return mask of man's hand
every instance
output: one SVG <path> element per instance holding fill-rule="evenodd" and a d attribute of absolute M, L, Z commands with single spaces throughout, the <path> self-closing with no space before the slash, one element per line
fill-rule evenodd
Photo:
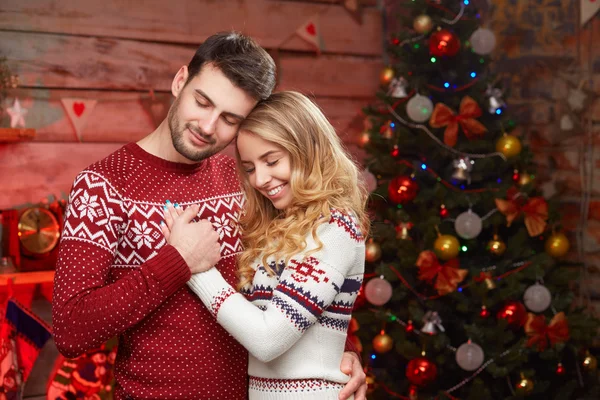
<path fill-rule="evenodd" d="M 367 390 L 366 377 L 359 359 L 356 353 L 352 352 L 344 352 L 340 368 L 343 373 L 351 376 L 350 380 L 344 387 L 339 396 L 339 400 L 346 400 L 354 393 L 354 400 L 366 400 L 366 394 Z"/>
<path fill-rule="evenodd" d="M 205 220 L 196 222 L 192 222 L 199 210 L 199 205 L 192 205 L 183 211 L 181 207 L 174 207 L 169 202 L 164 210 L 165 223 L 160 224 L 162 231 L 168 243 L 177 249 L 186 262 L 190 269 L 192 274 L 206 271 L 214 266 L 220 259 L 220 245 L 218 242 L 218 234 L 213 228 L 211 223 Z"/>

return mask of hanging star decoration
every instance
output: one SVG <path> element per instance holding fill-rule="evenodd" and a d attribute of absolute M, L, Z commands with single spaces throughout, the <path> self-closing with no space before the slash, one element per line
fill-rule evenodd
<path fill-rule="evenodd" d="M 16 97 L 12 106 L 6 110 L 9 115 L 11 119 L 10 124 L 11 128 L 16 128 L 19 126 L 25 128 L 25 120 L 24 118 L 28 111 L 27 109 L 21 107 L 19 100 Z"/>
<path fill-rule="evenodd" d="M 569 329 L 567 320 L 564 312 L 558 312 L 552 319 L 548 325 L 546 325 L 546 317 L 543 315 L 537 315 L 529 313 L 524 329 L 528 337 L 529 337 L 526 344 L 529 347 L 537 346 L 538 351 L 543 352 L 549 345 L 554 346 L 555 344 L 564 342 L 569 339 Z"/>
<path fill-rule="evenodd" d="M 463 281 L 468 273 L 467 269 L 459 269 L 459 262 L 457 258 L 452 259 L 441 265 L 434 252 L 428 250 L 420 253 L 416 264 L 419 268 L 419 272 L 418 279 L 430 282 L 436 281 L 434 286 L 440 295 L 448 294 L 456 290 L 459 283 Z"/>
<path fill-rule="evenodd" d="M 465 96 L 461 101 L 458 115 L 449 107 L 442 103 L 437 103 L 430 118 L 429 125 L 433 128 L 439 128 L 446 127 L 444 134 L 444 143 L 451 147 L 455 147 L 458 137 L 458 126 L 460 125 L 466 137 L 471 140 L 481 136 L 488 131 L 486 127 L 475 119 L 482 115 L 482 110 L 474 99 L 469 96 Z"/>
<path fill-rule="evenodd" d="M 507 193 L 507 199 L 495 199 L 496 206 L 501 213 L 504 214 L 507 221 L 507 227 L 510 227 L 513 221 L 521 215 L 524 215 L 525 225 L 530 236 L 537 236 L 544 232 L 547 224 L 548 214 L 548 205 L 546 201 L 543 197 L 534 197 L 527 199 L 519 194 L 515 188 L 511 188 Z"/>

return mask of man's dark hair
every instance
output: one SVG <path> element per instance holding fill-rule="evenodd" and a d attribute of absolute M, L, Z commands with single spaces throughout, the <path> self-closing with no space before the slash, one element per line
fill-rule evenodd
<path fill-rule="evenodd" d="M 251 38 L 237 32 L 222 32 L 211 36 L 200 45 L 188 66 L 189 77 L 186 83 L 195 77 L 200 71 L 204 65 L 209 64 L 217 68 L 237 87 L 243 90 L 258 101 L 263 100 L 269 97 L 276 83 L 275 72 L 275 64 L 271 56 Z"/>

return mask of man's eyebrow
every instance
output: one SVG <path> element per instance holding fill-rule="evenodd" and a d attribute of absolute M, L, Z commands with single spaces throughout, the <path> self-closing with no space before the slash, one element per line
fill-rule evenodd
<path fill-rule="evenodd" d="M 211 98 L 205 93 L 201 90 L 199 89 L 195 89 L 195 92 L 200 95 L 205 99 L 214 107 L 215 105 Z M 241 121 L 245 119 L 245 116 L 243 116 L 233 113 L 227 111 L 223 111 L 223 114 L 230 117 L 237 119 Z"/>

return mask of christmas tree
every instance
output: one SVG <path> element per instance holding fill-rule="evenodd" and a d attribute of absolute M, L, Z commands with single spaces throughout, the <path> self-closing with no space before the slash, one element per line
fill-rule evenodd
<path fill-rule="evenodd" d="M 597 382 L 597 362 L 591 345 L 599 323 L 575 303 L 580 266 L 565 259 L 569 250 L 568 234 L 562 230 L 559 210 L 537 188 L 531 152 L 517 131 L 518 125 L 505 101 L 507 92 L 490 68 L 496 40 L 493 32 L 483 26 L 477 9 L 467 1 L 414 0 L 405 2 L 407 14 L 399 17 L 404 28 L 392 35 L 388 51 L 391 62 L 381 73 L 382 88 L 375 103 L 365 109 L 367 128 L 361 140 L 368 155 L 365 166 L 373 184 L 371 200 L 373 227 L 366 249 L 365 283 L 356 305 L 350 331 L 363 350 L 371 399 L 508 399 L 523 396 L 533 399 L 600 398 Z"/>

